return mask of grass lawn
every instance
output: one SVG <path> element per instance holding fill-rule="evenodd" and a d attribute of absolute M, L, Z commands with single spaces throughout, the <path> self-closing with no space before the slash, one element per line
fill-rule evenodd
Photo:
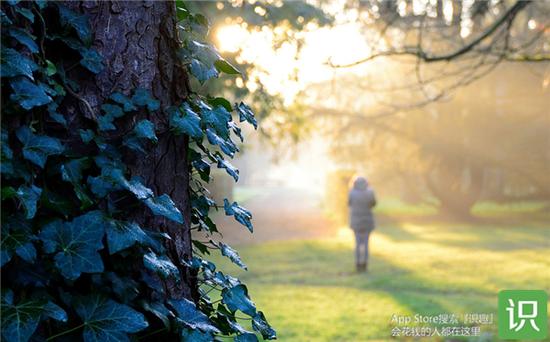
<path fill-rule="evenodd" d="M 280 341 L 342 341 L 391 340 L 392 315 L 436 314 L 493 313 L 496 321 L 497 292 L 502 289 L 543 289 L 550 293 L 550 227 L 546 224 L 520 224 L 513 226 L 441 224 L 388 223 L 379 227 L 371 237 L 371 259 L 368 274 L 355 274 L 353 270 L 352 235 L 348 229 L 341 228 L 333 239 L 281 241 L 237 247 L 243 260 L 251 271 L 241 271 L 219 256 L 214 261 L 224 270 L 239 277 L 249 288 L 252 298 L 278 332 Z M 482 337 L 474 340 L 496 341 L 496 324 L 481 326 Z"/>

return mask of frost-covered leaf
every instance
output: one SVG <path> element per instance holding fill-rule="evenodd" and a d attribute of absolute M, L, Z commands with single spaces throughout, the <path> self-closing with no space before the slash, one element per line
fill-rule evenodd
<path fill-rule="evenodd" d="M 37 203 L 40 198 L 42 192 L 41 188 L 34 186 L 36 185 L 26 186 L 22 185 L 17 189 L 16 195 L 19 200 L 23 206 L 25 210 L 26 215 L 26 219 L 31 219 L 35 216 L 37 209 Z"/>
<path fill-rule="evenodd" d="M 16 135 L 23 145 L 23 154 L 24 158 L 43 168 L 47 160 L 48 156 L 62 153 L 64 149 L 62 144 L 58 139 L 44 135 L 34 135 L 29 128 L 25 126 L 21 126 L 16 132 Z"/>
<path fill-rule="evenodd" d="M 247 266 L 243 263 L 239 255 L 236 250 L 235 250 L 226 244 L 220 242 L 219 245 L 221 252 L 222 255 L 227 257 L 234 263 L 240 267 L 245 270 L 247 270 Z"/>
<path fill-rule="evenodd" d="M 38 66 L 31 60 L 26 57 L 15 50 L 10 48 L 3 48 L 1 54 L 2 56 L 1 60 L 2 60 L 0 69 L 1 71 L 1 77 L 13 77 L 22 75 L 27 77 L 33 80 L 33 71 L 37 70 Z"/>
<path fill-rule="evenodd" d="M 183 224 L 184 222 L 183 216 L 175 204 L 168 195 L 164 194 L 158 197 L 147 198 L 144 203 L 150 208 L 155 215 L 163 216 L 169 219 L 178 223 Z"/>
<path fill-rule="evenodd" d="M 148 242 L 150 238 L 148 236 L 136 222 L 127 222 L 123 221 L 111 220 L 106 231 L 109 253 L 112 254 L 116 253 L 133 245 L 136 243 L 144 243 Z"/>
<path fill-rule="evenodd" d="M 192 329 L 198 329 L 204 332 L 209 332 L 216 333 L 220 331 L 215 327 L 204 313 L 197 309 L 196 305 L 192 302 L 186 299 L 180 299 L 178 300 L 169 300 L 168 302 L 175 311 L 177 320 L 181 322 L 188 327 Z"/>
<path fill-rule="evenodd" d="M 254 303 L 250 300 L 246 286 L 241 284 L 228 288 L 222 289 L 222 302 L 233 312 L 239 310 L 248 315 L 252 317 L 256 314 L 256 308 Z"/>
<path fill-rule="evenodd" d="M 138 332 L 146 328 L 148 324 L 145 318 L 142 314 L 127 306 L 97 295 L 77 298 L 74 303 L 75 309 L 78 315 L 82 320 L 84 324 L 83 337 L 84 342 L 130 342 L 128 334 Z"/>
<path fill-rule="evenodd" d="M 55 253 L 55 265 L 63 276 L 70 280 L 74 280 L 78 278 L 81 273 L 94 273 L 103 271 L 103 263 L 98 251 L 102 249 L 103 245 L 102 241 L 105 230 L 105 220 L 101 212 L 97 211 L 93 211 L 75 218 L 73 221 L 67 222 L 57 220 L 50 223 L 43 228 L 39 236 L 43 243 L 44 249 L 46 253 Z"/>
<path fill-rule="evenodd" d="M 263 312 L 259 311 L 254 316 L 252 321 L 252 325 L 253 329 L 261 334 L 263 338 L 269 340 L 276 339 L 276 334 L 275 330 L 271 327 L 267 321 Z"/>
<path fill-rule="evenodd" d="M 228 200 L 224 198 L 224 206 L 225 214 L 230 216 L 234 216 L 237 221 L 248 228 L 250 232 L 253 232 L 253 227 L 251 222 L 252 214 L 247 210 L 241 206 L 236 202 L 230 204 Z"/>
<path fill-rule="evenodd" d="M 190 104 L 185 103 L 182 107 L 183 111 L 183 116 L 179 109 L 173 109 L 170 119 L 170 125 L 173 130 L 178 134 L 186 134 L 194 138 L 200 139 L 203 134 L 200 124 L 200 118 L 197 113 L 194 112 L 189 105 Z"/>
<path fill-rule="evenodd" d="M 228 139 L 229 135 L 228 123 L 232 120 L 231 114 L 222 106 L 212 108 L 208 105 L 201 101 L 199 105 L 201 109 L 201 114 L 203 122 L 204 122 L 214 129 L 217 135 L 224 139 Z"/>
<path fill-rule="evenodd" d="M 255 129 L 257 129 L 258 125 L 255 117 L 254 114 L 249 106 L 241 102 L 237 107 L 237 111 L 239 114 L 239 118 L 241 122 L 246 121 L 254 126 Z"/>
<path fill-rule="evenodd" d="M 16 102 L 23 108 L 27 110 L 37 106 L 41 106 L 52 102 L 52 98 L 47 94 L 47 88 L 42 84 L 37 85 L 26 78 L 20 78 L 13 81 L 10 84 L 13 90 L 13 92 L 10 97 L 10 99 Z"/>
<path fill-rule="evenodd" d="M 178 268 L 166 257 L 162 255 L 158 255 L 153 252 L 148 252 L 150 253 L 145 254 L 143 258 L 144 266 L 148 269 L 156 273 L 163 278 L 173 277 L 178 280 L 180 275 Z"/>

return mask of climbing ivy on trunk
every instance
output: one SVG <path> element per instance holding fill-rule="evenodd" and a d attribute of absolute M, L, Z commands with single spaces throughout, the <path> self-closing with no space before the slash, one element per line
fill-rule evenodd
<path fill-rule="evenodd" d="M 208 21 L 203 15 L 190 13 L 182 2 L 21 2 L 13 0 L 1 3 L 2 46 L 1 51 L 2 113 L 1 149 L 2 199 L 1 277 L 2 338 L 7 341 L 99 341 L 160 340 L 209 341 L 228 336 L 239 342 L 275 338 L 275 332 L 249 297 L 247 287 L 238 280 L 220 271 L 206 257 L 215 249 L 242 268 L 247 268 L 235 250 L 212 237 L 219 231 L 209 216 L 211 209 L 222 209 L 252 232 L 251 213 L 235 202 L 215 203 L 207 194 L 211 166 L 224 169 L 237 181 L 240 172 L 230 163 L 243 139 L 239 123 L 246 122 L 257 128 L 257 123 L 248 105 L 197 92 L 190 86 L 192 77 L 199 83 L 208 82 L 222 73 L 239 74 L 238 70 L 219 55 L 215 48 L 207 43 Z M 191 230 L 205 231 L 210 241 L 197 241 L 191 239 Z M 214 290 L 220 300 L 209 299 Z"/>

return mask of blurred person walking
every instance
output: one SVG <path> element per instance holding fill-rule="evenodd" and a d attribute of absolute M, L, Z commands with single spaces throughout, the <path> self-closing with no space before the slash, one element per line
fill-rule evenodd
<path fill-rule="evenodd" d="M 356 240 L 355 259 L 357 272 L 366 272 L 368 267 L 368 244 L 371 231 L 375 228 L 375 223 L 372 208 L 376 205 L 376 201 L 374 192 L 364 177 L 357 177 L 354 181 L 353 186 L 349 192 L 348 203 L 350 210 L 350 228 L 354 231 Z"/>

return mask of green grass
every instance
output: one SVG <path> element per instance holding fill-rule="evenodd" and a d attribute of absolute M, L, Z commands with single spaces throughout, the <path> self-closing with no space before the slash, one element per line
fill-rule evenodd
<path fill-rule="evenodd" d="M 352 236 L 349 230 L 342 228 L 333 239 L 302 241 L 274 242 L 238 247 L 239 253 L 251 271 L 241 271 L 221 257 L 215 261 L 226 271 L 231 270 L 248 285 L 252 298 L 277 330 L 280 341 L 343 341 L 390 340 L 391 315 L 489 313 L 496 314 L 497 292 L 502 289 L 544 289 L 550 293 L 550 226 L 531 224 L 512 226 L 429 224 L 395 224 L 378 228 L 372 236 L 370 269 L 368 274 L 357 274 L 353 272 Z M 496 324 L 481 327 L 487 340 L 496 340 Z"/>

